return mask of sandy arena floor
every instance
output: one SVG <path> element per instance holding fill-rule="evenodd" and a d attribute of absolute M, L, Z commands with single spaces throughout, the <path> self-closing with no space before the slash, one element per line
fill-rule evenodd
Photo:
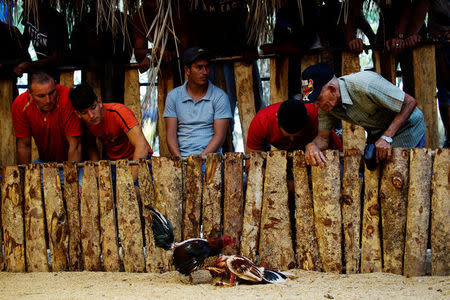
<path fill-rule="evenodd" d="M 83 272 L 43 273 L 14 273 L 0 272 L 0 299 L 160 299 L 362 299 L 401 299 L 405 298 L 430 299 L 450 299 L 450 277 L 418 277 L 408 278 L 396 275 L 383 273 L 348 275 L 338 275 L 298 270 L 290 270 L 298 278 L 289 280 L 285 283 L 276 285 L 246 285 L 242 284 L 236 287 L 218 287 L 211 285 L 209 274 L 205 273 L 197 273 L 194 277 L 198 284 L 189 284 L 184 276 L 180 275 L 176 272 L 171 272 L 163 274 L 155 274 Z"/>

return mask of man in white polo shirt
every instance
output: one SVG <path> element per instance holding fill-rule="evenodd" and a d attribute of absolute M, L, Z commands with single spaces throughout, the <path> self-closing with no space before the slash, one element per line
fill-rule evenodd
<path fill-rule="evenodd" d="M 205 155 L 209 153 L 221 152 L 221 147 L 225 139 L 230 117 L 232 117 L 228 97 L 224 91 L 214 85 L 208 80 L 210 72 L 209 65 L 209 56 L 207 50 L 197 47 L 193 47 L 186 50 L 183 56 L 183 61 L 184 69 L 188 79 L 183 85 L 174 89 L 168 94 L 163 115 L 166 123 L 166 139 L 170 153 L 174 156 L 187 156 L 195 154 Z"/>

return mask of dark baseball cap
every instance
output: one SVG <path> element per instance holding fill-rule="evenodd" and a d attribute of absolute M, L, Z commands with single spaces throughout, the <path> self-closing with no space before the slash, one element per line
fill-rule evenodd
<path fill-rule="evenodd" d="M 320 94 L 323 87 L 325 85 L 335 76 L 334 73 L 328 64 L 324 62 L 317 64 L 313 65 L 304 70 L 302 74 L 302 88 L 303 100 L 307 102 L 314 102 Z"/>
<path fill-rule="evenodd" d="M 199 47 L 195 46 L 197 47 L 193 47 L 189 48 L 184 52 L 182 61 L 184 66 L 192 64 L 196 59 L 202 58 L 209 59 L 209 53 L 206 49 Z"/>

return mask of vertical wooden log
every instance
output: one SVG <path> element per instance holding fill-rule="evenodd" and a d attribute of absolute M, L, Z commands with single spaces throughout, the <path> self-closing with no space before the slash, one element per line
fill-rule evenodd
<path fill-rule="evenodd" d="M 72 71 L 65 71 L 60 74 L 60 84 L 69 88 L 70 89 L 73 87 L 74 83 L 74 72 Z"/>
<path fill-rule="evenodd" d="M 12 167 L 7 167 L 2 170 L 1 205 L 1 222 L 3 230 L 6 271 L 13 272 L 25 272 L 25 247 L 24 228 L 23 201 L 24 203 L 21 187 L 21 183 L 19 170 L 17 166 L 10 166 Z"/>
<path fill-rule="evenodd" d="M 223 252 L 226 255 L 232 255 L 239 254 L 240 250 L 240 239 L 242 234 L 243 222 L 243 204 L 244 200 L 243 193 L 243 153 L 226 153 L 224 157 L 224 206 L 223 219 L 224 225 L 223 230 L 225 235 L 231 236 L 234 242 L 234 246 L 225 248 Z"/>
<path fill-rule="evenodd" d="M 288 98 L 288 59 L 286 56 L 281 58 L 271 58 L 270 61 L 270 104 L 272 104 L 284 101 Z"/>
<path fill-rule="evenodd" d="M 218 62 L 214 62 L 214 84 L 218 87 L 227 92 L 226 84 L 223 66 L 223 63 Z M 233 152 L 234 150 L 232 140 L 232 134 L 233 128 L 230 127 L 232 126 L 228 126 L 226 138 L 223 145 L 222 144 L 222 149 L 224 153 L 229 152 Z M 233 110 L 232 115 L 234 115 L 234 111 Z"/>
<path fill-rule="evenodd" d="M 345 256 L 346 270 L 347 274 L 359 273 L 360 253 L 360 240 L 361 218 L 361 182 L 359 176 L 359 171 L 361 160 L 361 154 L 353 155 L 345 151 L 344 162 L 344 170 L 342 186 L 342 215 L 345 251 L 344 252 Z"/>
<path fill-rule="evenodd" d="M 404 266 L 404 276 L 423 276 L 426 272 L 426 261 L 430 210 L 431 188 L 431 176 L 432 164 L 431 149 L 411 149 L 410 158 L 410 172 L 408 196 L 406 232 Z"/>
<path fill-rule="evenodd" d="M 119 160 L 116 162 L 117 176 L 116 182 L 117 186 L 117 213 L 119 234 L 123 251 L 123 261 L 125 272 L 145 272 L 145 262 L 143 250 L 143 240 L 138 201 L 128 160 Z"/>
<path fill-rule="evenodd" d="M 124 91 L 124 104 L 132 110 L 135 115 L 137 120 L 138 120 L 139 124 L 142 124 L 142 116 L 140 100 L 139 72 L 137 68 L 133 68 L 125 70 Z"/>
<path fill-rule="evenodd" d="M 261 230 L 259 244 L 260 265 L 266 268 L 273 269 L 280 269 L 284 270 L 294 268 L 296 264 L 295 261 L 290 222 L 287 183 L 286 179 L 287 173 L 287 151 L 270 151 L 267 155 L 266 168 L 264 186 L 263 203 L 261 221 Z"/>
<path fill-rule="evenodd" d="M 26 247 L 26 263 L 28 272 L 48 272 L 49 270 L 47 255 L 47 249 L 45 237 L 45 227 L 40 176 L 40 164 L 30 164 L 26 166 L 25 175 L 25 185 L 24 189 L 25 207 L 25 229 L 26 239 L 25 243 Z"/>
<path fill-rule="evenodd" d="M 84 270 L 89 271 L 101 271 L 100 255 L 101 253 L 100 242 L 100 229 L 98 195 L 96 171 L 95 171 L 93 162 L 87 160 L 84 165 L 80 206 L 81 226 L 81 239 L 83 258 Z"/>
<path fill-rule="evenodd" d="M 373 58 L 374 72 L 375 72 L 379 74 L 383 73 L 382 72 L 381 65 L 381 54 L 379 50 L 373 50 Z"/>
<path fill-rule="evenodd" d="M 243 144 L 246 145 L 248 130 L 251 122 L 256 113 L 254 101 L 253 84 L 252 65 L 248 65 L 241 62 L 235 62 L 234 65 L 235 81 L 236 85 L 237 101 L 239 112 L 240 121 L 242 129 Z"/>
<path fill-rule="evenodd" d="M 31 161 L 34 161 L 38 159 L 39 158 L 39 154 L 36 144 L 34 140 L 34 138 L 32 138 L 31 143 Z"/>
<path fill-rule="evenodd" d="M 297 262 L 299 268 L 306 270 L 322 271 L 322 263 L 319 255 L 317 238 L 315 233 L 313 200 L 309 184 L 304 152 L 300 150 L 295 150 L 293 157 L 293 170 L 295 193 L 296 241 Z"/>
<path fill-rule="evenodd" d="M 11 112 L 12 104 L 13 100 L 13 84 L 12 80 L 0 80 L 0 130 L 1 134 L 0 143 L 0 166 L 7 166 L 16 164 L 16 145 L 13 128 Z"/>
<path fill-rule="evenodd" d="M 167 217 L 171 222 L 173 226 L 175 241 L 180 241 L 182 236 L 182 173 L 181 160 L 178 158 L 160 157 L 152 157 L 152 167 L 154 178 L 154 184 L 156 195 L 156 199 L 154 207 L 156 209 Z M 162 251 L 163 259 L 163 270 L 166 271 L 173 270 L 172 263 L 172 259 L 173 251 Z"/>
<path fill-rule="evenodd" d="M 158 130 L 159 142 L 160 147 L 159 148 L 161 156 L 169 156 L 170 154 L 167 144 L 166 140 L 166 136 L 165 121 L 163 116 L 167 94 L 174 88 L 174 76 L 173 71 L 171 67 L 167 68 L 161 68 L 158 76 L 158 117 L 157 126 Z"/>
<path fill-rule="evenodd" d="M 301 59 L 301 72 L 302 72 L 307 68 L 318 63 L 319 63 L 319 55 L 317 54 L 305 54 L 307 55 L 303 55 Z"/>
<path fill-rule="evenodd" d="M 112 184 L 111 169 L 109 161 L 101 160 L 103 161 L 99 161 L 98 169 L 99 197 L 100 228 L 100 232 L 102 251 L 104 271 L 109 272 L 116 272 L 120 271 L 120 264 L 118 240 L 117 241 L 118 233 L 116 223 L 116 218 L 115 209 L 113 188 Z"/>
<path fill-rule="evenodd" d="M 69 236 L 66 211 L 65 210 L 62 195 L 59 173 L 56 163 L 47 163 L 43 165 L 43 182 L 46 218 L 47 222 L 47 230 L 49 239 L 49 243 L 51 255 L 51 261 L 52 271 L 63 271 L 67 269 L 68 255 L 68 240 Z"/>
<path fill-rule="evenodd" d="M 69 250 L 69 271 L 81 271 L 83 267 L 81 247 L 80 214 L 79 207 L 80 203 L 79 198 L 79 191 L 78 176 L 75 162 L 63 162 L 64 184 L 64 196 L 66 203 L 67 214 L 69 233 L 69 242 L 68 246 Z"/>
<path fill-rule="evenodd" d="M 437 148 L 439 143 L 438 128 L 438 123 L 436 99 L 436 76 L 435 53 L 435 45 L 430 44 L 420 46 L 413 49 L 413 59 L 414 77 L 415 97 L 418 102 L 418 107 L 422 110 L 427 128 L 426 137 L 426 147 L 431 148 Z"/>
<path fill-rule="evenodd" d="M 203 162 L 201 156 L 197 155 L 191 155 L 188 159 L 186 170 L 185 205 L 183 235 L 183 239 L 194 238 L 200 237 L 200 221 L 202 194 L 202 164 Z"/>
<path fill-rule="evenodd" d="M 86 83 L 90 85 L 93 88 L 94 92 L 97 96 L 97 97 L 101 97 L 101 82 L 99 77 L 97 73 L 92 71 L 86 71 Z"/>
<path fill-rule="evenodd" d="M 203 191 L 202 218 L 202 224 L 203 236 L 206 238 L 222 236 L 222 227 L 221 223 L 222 211 L 221 205 L 222 189 L 222 155 L 218 153 L 212 153 L 207 155 Z"/>
<path fill-rule="evenodd" d="M 242 236 L 241 245 L 241 254 L 253 261 L 256 261 L 258 252 L 258 241 L 260 232 L 261 216 L 263 196 L 264 174 L 264 155 L 260 152 L 250 152 L 250 160 L 245 163 L 249 163 L 249 169 L 244 211 Z"/>
<path fill-rule="evenodd" d="M 431 218 L 431 274 L 434 276 L 446 276 L 450 275 L 450 257 L 449 253 L 450 245 L 450 227 L 449 223 L 450 207 L 450 199 L 449 195 L 450 185 L 449 181 L 450 167 L 450 149 L 438 149 L 437 148 L 433 166 L 432 191 L 432 200 L 431 209 L 432 213 Z"/>
<path fill-rule="evenodd" d="M 361 253 L 361 273 L 367 273 L 378 272 L 382 271 L 382 260 L 381 241 L 379 228 L 380 220 L 380 207 L 378 199 L 379 184 L 380 178 L 380 170 L 378 165 L 377 170 L 371 171 L 366 168 L 365 167 L 364 176 L 365 183 L 364 196 L 363 221 Z"/>
<path fill-rule="evenodd" d="M 339 155 L 338 151 L 332 150 L 327 150 L 322 153 L 325 155 L 327 162 L 326 166 L 322 169 L 319 167 L 312 167 L 313 197 L 314 213 L 316 234 L 318 241 L 319 251 L 324 271 L 338 273 L 342 272 L 342 251 L 341 247 L 342 243 L 341 225 L 342 225 L 340 198 L 340 172 Z"/>
<path fill-rule="evenodd" d="M 392 148 L 392 159 L 385 164 L 381 181 L 380 193 L 380 197 L 382 217 L 382 228 L 384 271 L 396 274 L 402 274 L 403 268 L 403 259 L 405 243 L 406 215 L 409 167 L 409 154 L 407 149 L 401 148 Z"/>
<path fill-rule="evenodd" d="M 394 84 L 396 84 L 396 71 L 395 56 L 389 52 L 381 52 L 377 50 L 375 53 L 376 60 L 379 60 L 380 70 L 376 72 L 380 73 L 384 78 L 385 78 L 389 81 Z"/>

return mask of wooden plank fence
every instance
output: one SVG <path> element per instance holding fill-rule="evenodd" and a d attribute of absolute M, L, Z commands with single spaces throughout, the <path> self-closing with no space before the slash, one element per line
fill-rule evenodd
<path fill-rule="evenodd" d="M 359 181 L 359 156 L 352 155 L 354 164 L 345 160 L 350 155 L 344 152 L 345 174 L 341 182 L 341 166 L 338 152 L 333 150 L 324 151 L 329 163 L 323 168 L 306 166 L 303 152 L 272 151 L 245 156 L 241 153 L 211 154 L 204 157 L 192 156 L 187 159 L 160 157 L 139 161 L 139 188 L 134 187 L 128 160 L 114 162 L 102 161 L 97 164 L 90 162 L 78 165 L 84 172 L 82 185 L 78 192 L 77 168 L 73 163 L 18 166 L 4 167 L 1 191 L 1 221 L 4 249 L 3 270 L 15 272 L 56 271 L 96 271 L 163 272 L 173 270 L 171 252 L 155 248 L 151 228 L 150 205 L 167 215 L 173 224 L 177 241 L 199 235 L 201 229 L 204 237 L 226 234 L 234 236 L 236 246 L 227 252 L 248 256 L 264 267 L 286 269 L 297 267 L 302 269 L 341 273 L 351 273 L 383 271 L 412 276 L 425 275 L 428 238 L 431 242 L 431 275 L 450 275 L 449 235 L 450 202 L 449 197 L 450 149 L 435 150 L 434 160 L 430 149 L 408 149 L 396 148 L 391 161 L 374 171 L 364 170 L 364 190 L 357 184 L 352 185 L 349 181 Z M 289 199 L 288 184 L 290 171 L 294 178 L 295 199 Z M 244 193 L 244 159 L 249 159 L 246 195 Z M 110 172 L 113 164 L 117 170 L 117 181 L 113 184 Z M 58 170 L 63 169 L 65 186 L 62 190 Z M 206 164 L 206 170 L 202 176 L 201 165 Z M 181 169 L 187 164 L 185 176 Z M 152 176 L 147 165 L 152 165 Z"/>

